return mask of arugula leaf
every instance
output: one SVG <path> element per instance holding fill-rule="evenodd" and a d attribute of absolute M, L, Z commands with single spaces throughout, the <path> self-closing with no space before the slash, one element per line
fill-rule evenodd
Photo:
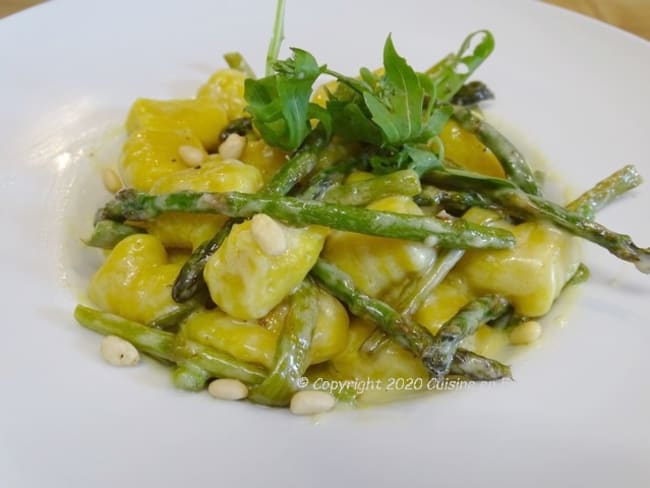
<path fill-rule="evenodd" d="M 419 77 L 410 65 L 396 51 L 390 35 L 385 42 L 383 57 L 385 72 L 380 84 L 382 89 L 380 93 L 363 92 L 363 99 L 372 116 L 372 120 L 377 124 L 384 134 L 386 143 L 393 145 L 398 145 L 407 141 L 416 140 L 421 137 L 422 121 L 422 113 L 424 102 L 424 91 Z"/>
<path fill-rule="evenodd" d="M 314 57 L 305 50 L 293 48 L 293 58 L 274 63 L 275 75 L 265 77 L 257 80 L 249 79 L 245 80 L 245 98 L 248 103 L 247 111 L 251 114 L 255 126 L 265 141 L 272 145 L 291 152 L 299 147 L 311 130 L 309 119 L 314 117 L 327 123 L 329 119 L 309 101 L 312 91 L 312 85 L 326 67 L 319 67 Z"/>
<path fill-rule="evenodd" d="M 362 93 L 366 90 L 372 89 L 364 81 L 356 80 L 326 69 L 326 73 L 335 76 L 339 82 L 333 93 L 329 93 L 326 109 L 331 118 L 333 133 L 340 137 L 343 142 L 363 142 L 378 146 L 382 144 L 383 138 L 381 131 L 372 121 L 362 99 Z"/>
<path fill-rule="evenodd" d="M 351 81 L 347 79 L 342 81 L 363 97 L 355 102 L 360 105 L 359 114 L 368 113 L 372 122 L 380 129 L 383 139 L 378 146 L 398 148 L 405 143 L 423 143 L 439 134 L 453 112 L 450 105 L 437 103 L 436 86 L 431 78 L 423 73 L 417 73 L 397 52 L 390 36 L 386 40 L 384 51 L 384 75 L 380 78 L 365 68 L 361 70 L 361 81 L 357 80 Z M 369 126 L 367 121 L 364 126 Z"/>
<path fill-rule="evenodd" d="M 494 50 L 495 44 L 493 35 L 487 29 L 471 33 L 463 42 L 458 52 L 447 56 L 427 71 L 427 75 L 432 79 L 437 89 L 437 99 L 442 102 L 449 102 L 466 81 Z M 472 45 L 478 37 L 479 39 L 472 51 Z"/>
<path fill-rule="evenodd" d="M 329 100 L 327 107 L 327 111 L 331 115 L 334 133 L 338 135 L 343 142 L 363 142 L 375 145 L 380 145 L 383 140 L 381 132 L 377 126 L 370 120 L 359 104 L 336 100 Z"/>
<path fill-rule="evenodd" d="M 430 150 L 423 149 L 409 145 L 405 145 L 405 151 L 413 162 L 410 166 L 420 177 L 430 171 L 435 169 L 444 170 L 446 169 L 442 161 L 438 157 L 437 155 Z"/>
<path fill-rule="evenodd" d="M 426 141 L 440 134 L 444 126 L 451 117 L 454 111 L 452 106 L 448 104 L 444 104 L 436 107 L 426 122 L 422 132 L 423 135 L 421 140 Z"/>

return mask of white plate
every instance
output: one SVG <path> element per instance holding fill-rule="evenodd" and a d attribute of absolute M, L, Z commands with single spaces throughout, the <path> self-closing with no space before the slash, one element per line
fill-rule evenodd
<path fill-rule="evenodd" d="M 316 420 L 292 417 L 284 411 L 213 401 L 206 395 L 174 391 L 166 373 L 148 363 L 128 372 L 108 367 L 98 357 L 99 337 L 78 327 L 70 316 L 78 294 L 68 283 L 91 272 L 81 259 L 64 262 L 65 249 L 73 249 L 80 229 L 87 230 L 100 187 L 93 183 L 70 198 L 69 187 L 79 189 L 92 162 L 87 144 L 121 122 L 134 98 L 188 95 L 221 63 L 221 53 L 240 49 L 259 70 L 262 66 L 273 17 L 273 1 L 111 1 L 57 0 L 0 22 L 0 150 L 2 307 L 4 312 L 0 337 L 0 485 L 10 487 L 77 486 L 350 486 L 530 486 L 648 486 L 650 482 L 650 368 L 648 364 L 650 279 L 589 244 L 584 255 L 594 275 L 578 295 L 576 306 L 566 317 L 551 317 L 544 342 L 514 359 L 515 382 L 440 395 L 410 403 L 366 410 L 336 412 Z M 289 1 L 286 28 L 287 44 L 308 48 L 321 60 L 342 71 L 379 64 L 382 42 L 390 31 L 400 51 L 419 69 L 456 47 L 468 32 L 485 27 L 494 31 L 498 49 L 479 74 L 499 95 L 490 115 L 507 122 L 506 131 L 526 147 L 537 147 L 578 191 L 620 166 L 633 161 L 650 178 L 647 141 L 650 109 L 650 43 L 612 28 L 536 2 L 426 1 Z M 650 192 L 646 187 L 603 212 L 599 219 L 649 245 Z M 74 221 L 66 221 L 66 199 L 88 197 Z"/>

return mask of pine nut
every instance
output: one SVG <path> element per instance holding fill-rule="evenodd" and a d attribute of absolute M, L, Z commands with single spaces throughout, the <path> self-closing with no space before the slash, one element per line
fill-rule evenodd
<path fill-rule="evenodd" d="M 108 192 L 113 193 L 117 193 L 123 186 L 121 180 L 119 176 L 113 169 L 109 168 L 104 168 L 102 171 L 102 180 L 105 187 Z"/>
<path fill-rule="evenodd" d="M 191 167 L 195 167 L 199 166 L 203 163 L 205 156 L 204 151 L 200 148 L 194 146 L 188 145 L 183 145 L 179 147 L 178 152 L 183 162 L 187 165 Z"/>
<path fill-rule="evenodd" d="M 277 256 L 283 254 L 287 249 L 287 239 L 283 226 L 267 215 L 263 214 L 256 214 L 251 220 L 251 232 L 253 238 L 263 252 L 269 256 Z"/>
<path fill-rule="evenodd" d="M 514 345 L 524 345 L 532 343 L 539 339 L 542 333 L 542 327 L 540 323 L 536 321 L 527 321 L 513 328 L 509 335 L 510 342 Z"/>
<path fill-rule="evenodd" d="M 211 382 L 208 387 L 208 391 L 213 397 L 224 400 L 240 400 L 246 398 L 248 395 L 248 389 L 246 385 L 239 380 L 231 379 L 216 379 Z"/>
<path fill-rule="evenodd" d="M 228 136 L 221 144 L 218 149 L 220 156 L 224 159 L 240 159 L 245 147 L 246 143 L 246 137 L 233 133 Z"/>
<path fill-rule="evenodd" d="M 116 366 L 132 366 L 138 363 L 140 358 L 138 350 L 129 342 L 117 336 L 105 336 L 101 343 L 101 353 L 103 358 L 110 364 Z"/>
<path fill-rule="evenodd" d="M 311 390 L 305 390 L 295 393 L 292 397 L 290 403 L 290 411 L 296 415 L 313 415 L 329 411 L 335 406 L 336 402 L 335 398 L 327 392 Z"/>

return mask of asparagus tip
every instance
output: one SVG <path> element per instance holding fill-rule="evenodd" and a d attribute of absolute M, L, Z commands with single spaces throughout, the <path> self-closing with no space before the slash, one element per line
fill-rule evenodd
<path fill-rule="evenodd" d="M 646 249 L 644 253 L 640 257 L 634 264 L 639 271 L 645 274 L 650 274 L 650 249 Z"/>

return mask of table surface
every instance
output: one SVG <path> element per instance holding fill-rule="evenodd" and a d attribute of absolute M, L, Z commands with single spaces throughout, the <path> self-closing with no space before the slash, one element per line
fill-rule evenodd
<path fill-rule="evenodd" d="M 650 40 L 650 0 L 545 0 L 546 2 L 579 12 L 601 20 Z M 44 2 L 46 0 L 1 0 L 0 7 L 0 18 L 4 17 L 34 5 Z"/>

